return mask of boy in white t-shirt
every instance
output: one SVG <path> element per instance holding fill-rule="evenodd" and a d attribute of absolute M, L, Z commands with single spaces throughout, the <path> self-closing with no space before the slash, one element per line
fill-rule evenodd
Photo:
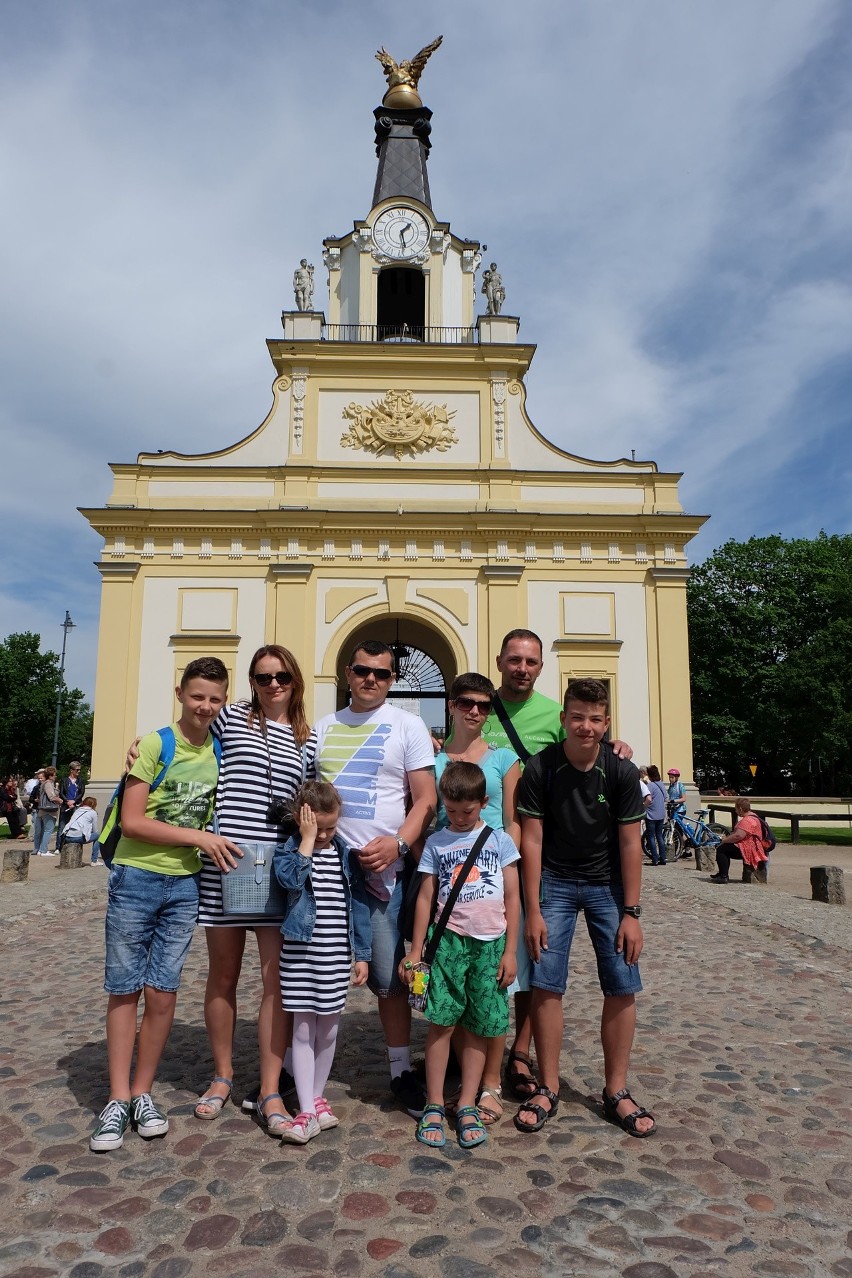
<path fill-rule="evenodd" d="M 467 1149 L 484 1142 L 488 1136 L 475 1105 L 485 1060 L 487 1041 L 509 1032 L 508 987 L 516 977 L 516 953 L 519 924 L 519 854 L 511 837 L 503 830 L 495 830 L 481 848 L 456 901 L 432 963 L 424 1015 L 431 1022 L 426 1044 L 427 1102 L 415 1136 L 422 1144 L 444 1146 L 444 1085 L 451 1038 L 457 1025 L 461 1034 L 461 1088 L 456 1116 L 458 1145 Z M 423 880 L 416 907 L 411 953 L 400 965 L 400 976 L 409 983 L 426 944 L 428 926 L 439 918 L 456 878 L 484 825 L 481 814 L 487 800 L 485 775 L 477 765 L 461 761 L 448 764 L 441 777 L 439 791 L 450 825 L 428 837 L 418 868 Z"/>

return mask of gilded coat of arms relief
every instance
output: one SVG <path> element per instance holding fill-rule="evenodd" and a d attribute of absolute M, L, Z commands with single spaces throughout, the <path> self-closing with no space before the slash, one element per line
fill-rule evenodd
<path fill-rule="evenodd" d="M 406 454 L 413 457 L 433 449 L 442 452 L 446 451 L 459 440 L 449 422 L 456 412 L 447 410 L 446 405 L 416 403 L 410 390 L 399 391 L 389 390 L 383 399 L 366 406 L 353 403 L 343 410 L 343 417 L 351 423 L 349 429 L 341 438 L 341 446 L 349 448 L 360 448 L 377 455 L 392 453 L 398 461 Z"/>

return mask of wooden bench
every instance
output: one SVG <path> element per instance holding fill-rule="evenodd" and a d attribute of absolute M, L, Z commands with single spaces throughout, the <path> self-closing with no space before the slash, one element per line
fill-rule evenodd
<path fill-rule="evenodd" d="M 827 822 L 844 822 L 852 828 L 852 817 L 848 814 L 814 814 L 792 813 L 773 810 L 761 810 L 753 808 L 753 812 L 760 816 L 770 824 L 781 820 L 790 821 L 791 836 L 790 841 L 795 844 L 800 843 L 800 823 Z M 714 804 L 708 804 L 711 822 L 715 820 L 715 812 L 725 813 L 731 816 L 731 827 L 735 825 L 737 817 L 734 807 Z"/>

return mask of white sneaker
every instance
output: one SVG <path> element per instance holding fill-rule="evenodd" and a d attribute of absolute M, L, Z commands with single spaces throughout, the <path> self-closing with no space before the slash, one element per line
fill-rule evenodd
<path fill-rule="evenodd" d="M 284 1126 L 281 1132 L 281 1143 L 291 1143 L 299 1145 L 306 1144 L 320 1133 L 321 1129 L 316 1115 L 312 1114 L 301 1113 Z"/>

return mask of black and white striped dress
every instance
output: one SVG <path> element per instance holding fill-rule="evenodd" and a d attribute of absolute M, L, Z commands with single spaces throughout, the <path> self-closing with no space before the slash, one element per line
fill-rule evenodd
<path fill-rule="evenodd" d="M 236 703 L 225 707 L 214 722 L 212 730 L 222 743 L 222 756 L 216 800 L 216 813 L 220 833 L 237 841 L 278 843 L 281 837 L 279 827 L 268 823 L 266 817 L 269 801 L 268 767 L 271 761 L 272 794 L 290 801 L 301 784 L 303 772 L 302 753 L 289 726 L 267 721 L 267 745 L 256 719 L 250 729 L 248 725 L 249 703 Z M 208 927 L 229 926 L 246 927 L 269 926 L 280 927 L 281 920 L 271 916 L 225 915 L 222 904 L 221 871 L 203 856 L 200 882 L 199 925 Z"/>
<path fill-rule="evenodd" d="M 350 980 L 351 956 L 346 894 L 339 852 L 332 843 L 329 847 L 315 852 L 312 858 L 311 879 L 316 902 L 317 913 L 311 941 L 306 943 L 284 939 L 279 962 L 279 973 L 283 1008 L 287 1011 L 304 1011 L 324 1014 L 341 1012 L 344 1007 Z"/>

